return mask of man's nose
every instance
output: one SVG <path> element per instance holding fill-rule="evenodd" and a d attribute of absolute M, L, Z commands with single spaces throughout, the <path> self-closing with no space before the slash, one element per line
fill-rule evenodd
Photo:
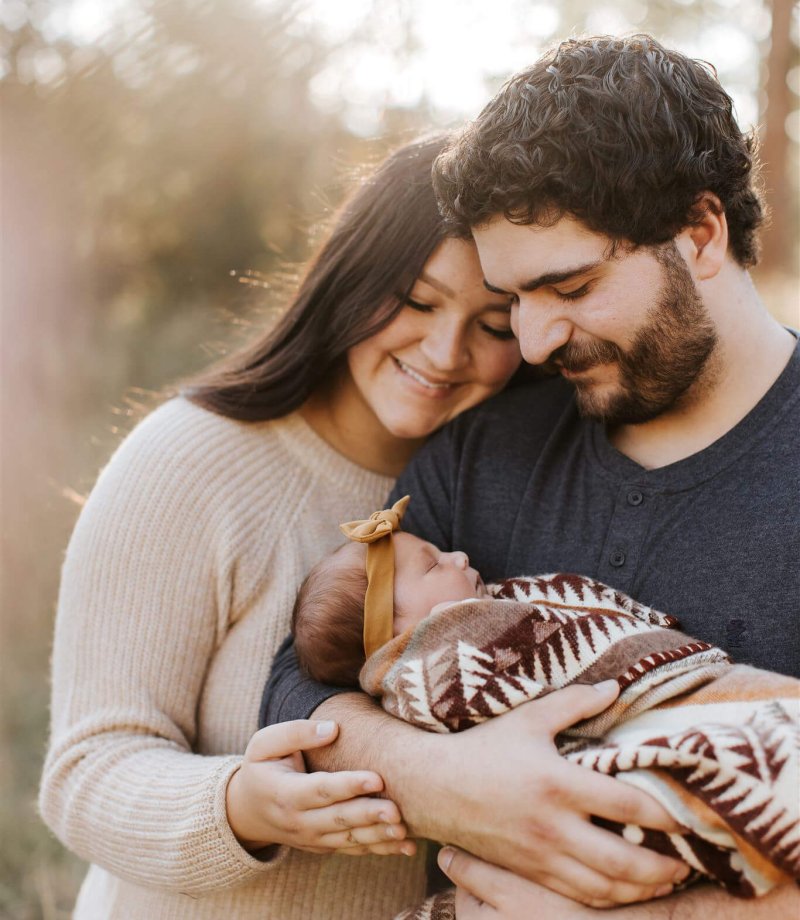
<path fill-rule="evenodd" d="M 567 319 L 555 312 L 549 312 L 546 306 L 526 304 L 521 301 L 516 318 L 516 332 L 523 358 L 527 363 L 535 365 L 545 363 L 555 351 L 567 343 L 572 336 L 573 324 Z"/>

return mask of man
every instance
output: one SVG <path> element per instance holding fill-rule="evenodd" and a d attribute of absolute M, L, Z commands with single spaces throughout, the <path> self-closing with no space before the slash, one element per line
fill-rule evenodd
<path fill-rule="evenodd" d="M 800 354 L 794 336 L 773 320 L 761 304 L 746 272 L 755 262 L 763 207 L 753 186 L 751 142 L 736 127 L 729 98 L 707 68 L 644 37 L 570 40 L 510 81 L 437 163 L 434 178 L 443 208 L 457 233 L 475 237 L 488 289 L 509 295 L 515 332 L 527 362 L 552 366 L 560 376 L 535 386 L 514 389 L 455 421 L 424 448 L 402 476 L 395 494 L 413 494 L 406 528 L 446 549 L 462 548 L 487 578 L 567 569 L 600 578 L 652 606 L 678 615 L 686 632 L 727 648 L 737 659 L 795 675 L 800 661 L 796 604 L 800 591 Z M 784 917 L 800 906 L 796 888 L 782 889 L 756 903 L 739 901 L 708 885 L 665 897 L 686 870 L 594 826 L 589 815 L 668 829 L 671 822 L 655 803 L 620 782 L 573 770 L 555 755 L 551 737 L 563 727 L 609 705 L 607 690 L 572 687 L 457 736 L 429 736 L 386 719 L 358 695 L 337 696 L 302 681 L 288 654 L 277 660 L 264 701 L 273 720 L 314 715 L 341 723 L 341 739 L 333 750 L 310 759 L 315 768 L 369 767 L 380 772 L 414 833 L 459 845 L 489 862 L 446 849 L 441 862 L 459 886 L 458 917 L 591 916 L 594 908 L 622 904 L 610 916 L 699 918 L 721 908 L 732 918 Z"/>

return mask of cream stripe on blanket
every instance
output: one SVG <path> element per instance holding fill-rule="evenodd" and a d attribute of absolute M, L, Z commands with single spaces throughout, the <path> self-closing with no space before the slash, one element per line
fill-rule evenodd
<path fill-rule="evenodd" d="M 687 830 L 682 836 L 606 824 L 633 841 L 678 857 L 737 896 L 754 897 L 800 877 L 800 822 L 798 792 L 800 737 L 800 681 L 730 662 L 724 651 L 678 632 L 677 620 L 643 605 L 605 585 L 581 576 L 557 574 L 513 579 L 491 586 L 492 597 L 455 603 L 425 619 L 415 629 L 395 638 L 367 661 L 361 673 L 362 688 L 381 699 L 385 710 L 421 728 L 441 732 L 457 732 L 566 685 L 616 678 L 622 690 L 616 702 L 601 715 L 572 727 L 556 740 L 566 758 L 603 773 L 615 775 L 653 795 Z M 444 918 L 452 915 L 452 897 L 440 897 L 404 917 Z"/>

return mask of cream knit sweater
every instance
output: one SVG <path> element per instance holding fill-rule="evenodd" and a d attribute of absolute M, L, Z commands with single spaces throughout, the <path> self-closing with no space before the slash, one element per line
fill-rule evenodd
<path fill-rule="evenodd" d="M 276 648 L 287 633 L 295 592 L 308 569 L 342 540 L 337 523 L 365 516 L 382 505 L 393 480 L 361 469 L 334 451 L 296 414 L 277 421 L 249 424 L 224 419 L 177 398 L 154 411 L 124 442 L 101 475 L 79 519 L 64 563 L 53 654 L 52 735 L 43 775 L 40 803 L 42 816 L 65 845 L 92 864 L 77 902 L 76 920 L 172 920 L 179 917 L 200 920 L 350 920 L 388 918 L 424 894 L 424 857 L 322 857 L 283 848 L 269 863 L 256 860 L 238 845 L 225 819 L 225 787 L 255 729 L 261 692 Z"/>

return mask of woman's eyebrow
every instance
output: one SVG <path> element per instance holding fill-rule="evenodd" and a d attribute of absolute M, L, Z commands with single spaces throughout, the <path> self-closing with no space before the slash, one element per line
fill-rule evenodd
<path fill-rule="evenodd" d="M 455 297 L 455 293 L 448 285 L 429 275 L 423 271 L 418 275 L 418 279 L 424 282 L 449 297 Z"/>

